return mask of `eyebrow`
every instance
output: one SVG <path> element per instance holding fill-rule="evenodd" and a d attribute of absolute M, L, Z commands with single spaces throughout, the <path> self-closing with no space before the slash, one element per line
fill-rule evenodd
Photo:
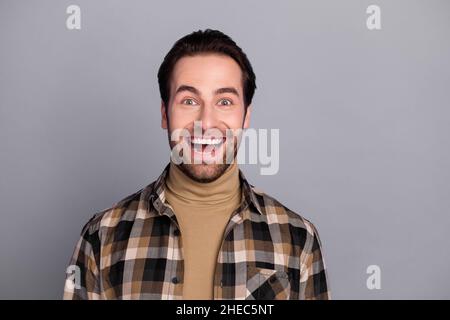
<path fill-rule="evenodd" d="M 220 88 L 215 90 L 214 93 L 216 95 L 226 93 L 230 93 L 235 95 L 239 98 L 239 94 L 236 88 L 232 87 L 223 87 L 225 88 Z M 199 90 L 194 87 L 186 85 L 183 85 L 179 86 L 175 93 L 176 94 L 181 93 L 179 92 L 186 91 L 191 92 L 195 94 L 200 96 L 201 95 Z"/>

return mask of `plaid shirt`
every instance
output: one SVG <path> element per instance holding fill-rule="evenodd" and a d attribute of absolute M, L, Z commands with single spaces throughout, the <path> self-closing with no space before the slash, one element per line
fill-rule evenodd
<path fill-rule="evenodd" d="M 169 164 L 158 179 L 146 187 L 120 201 L 112 207 L 95 214 L 84 227 L 70 262 L 72 272 L 68 273 L 64 290 L 64 299 L 182 299 L 184 266 L 181 236 L 175 213 L 165 201 L 164 190 Z M 312 223 L 287 208 L 271 197 L 257 190 L 247 182 L 241 170 L 240 175 L 243 199 L 240 206 L 233 212 L 226 227 L 215 270 L 213 294 L 216 300 L 227 299 L 331 299 L 327 281 L 327 273 L 321 251 L 321 243 L 316 229 Z"/>

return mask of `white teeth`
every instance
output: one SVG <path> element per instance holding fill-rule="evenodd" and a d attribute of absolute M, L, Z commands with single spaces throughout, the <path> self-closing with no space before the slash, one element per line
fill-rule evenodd
<path fill-rule="evenodd" d="M 214 144 L 218 144 L 222 142 L 222 139 L 212 139 L 204 138 L 193 138 L 192 141 L 193 144 L 207 144 L 209 145 Z"/>

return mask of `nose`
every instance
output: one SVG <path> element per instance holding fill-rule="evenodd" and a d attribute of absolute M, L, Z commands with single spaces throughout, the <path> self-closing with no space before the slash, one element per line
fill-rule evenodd
<path fill-rule="evenodd" d="M 217 114 L 214 108 L 210 106 L 206 105 L 202 108 L 202 110 L 200 116 L 201 123 L 202 125 L 202 129 L 205 130 L 212 128 L 217 128 L 218 124 L 218 119 Z"/>

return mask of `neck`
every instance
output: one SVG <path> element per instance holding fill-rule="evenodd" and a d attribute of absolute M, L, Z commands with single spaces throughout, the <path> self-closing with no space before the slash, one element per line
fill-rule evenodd
<path fill-rule="evenodd" d="M 225 203 L 232 200 L 241 193 L 238 167 L 235 160 L 219 178 L 211 182 L 204 183 L 196 181 L 186 175 L 178 166 L 171 162 L 167 178 L 166 179 L 166 188 L 181 201 L 187 204 L 204 205 L 215 205 Z"/>

